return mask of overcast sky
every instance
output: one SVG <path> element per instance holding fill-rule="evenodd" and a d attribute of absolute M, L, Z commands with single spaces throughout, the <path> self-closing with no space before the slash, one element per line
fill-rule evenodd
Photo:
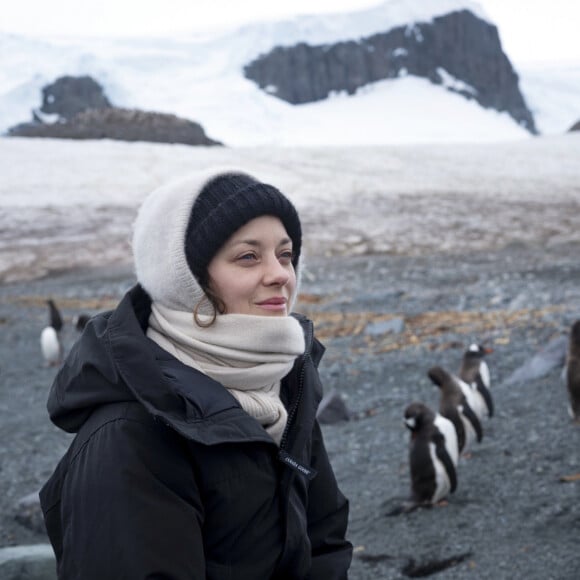
<path fill-rule="evenodd" d="M 174 31 L 198 30 L 258 20 L 278 18 L 304 13 L 338 12 L 364 8 L 380 4 L 380 0 L 106 0 L 15 0 L 4 5 L 0 19 L 0 31 L 38 36 L 47 35 L 133 36 L 138 35 L 165 34 Z M 575 60 L 580 62 L 580 44 L 578 28 L 580 21 L 580 0 L 478 0 L 499 28 L 503 46 L 509 57 L 515 62 Z"/>

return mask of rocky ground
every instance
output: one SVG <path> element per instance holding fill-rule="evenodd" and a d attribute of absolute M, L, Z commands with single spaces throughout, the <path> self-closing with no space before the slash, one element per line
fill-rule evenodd
<path fill-rule="evenodd" d="M 323 427 L 329 451 L 341 487 L 352 503 L 349 536 L 356 548 L 350 578 L 356 580 L 436 576 L 442 579 L 510 579 L 514 578 L 572 580 L 580 573 L 580 481 L 563 481 L 562 477 L 580 472 L 580 429 L 571 423 L 566 410 L 566 393 L 560 381 L 562 339 L 573 321 L 580 316 L 580 243 L 563 241 L 548 248 L 530 241 L 485 250 L 463 251 L 457 246 L 448 253 L 423 252 L 417 256 L 378 255 L 311 257 L 304 272 L 299 309 L 311 315 L 328 350 L 320 367 L 327 391 L 335 388 L 353 414 L 353 420 Z M 67 447 L 70 438 L 49 424 L 44 405 L 55 370 L 42 365 L 37 338 L 47 318 L 43 300 L 52 295 L 69 321 L 79 311 L 95 312 L 113 306 L 134 280 L 126 267 L 106 270 L 83 270 L 0 286 L 0 329 L 2 333 L 0 372 L 0 488 L 0 546 L 44 543 L 47 538 L 18 515 L 18 500 L 37 491 Z M 401 420 L 405 406 L 416 399 L 436 408 L 439 394 L 425 374 L 434 363 L 456 371 L 464 348 L 472 341 L 484 342 L 495 350 L 488 358 L 497 414 L 484 424 L 484 439 L 458 467 L 459 486 L 447 505 L 396 516 L 387 515 L 409 494 L 408 435 Z M 526 381 L 514 381 L 513 373 L 550 345 L 556 349 L 555 364 L 531 368 Z M 64 336 L 69 346 L 77 335 L 69 324 Z"/>
<path fill-rule="evenodd" d="M 350 536 L 356 547 L 351 577 L 359 579 L 422 577 L 437 573 L 439 578 L 506 579 L 510 578 L 577 579 L 580 562 L 577 540 L 580 529 L 580 482 L 563 482 L 560 477 L 580 472 L 580 429 L 569 422 L 559 363 L 546 373 L 536 373 L 526 365 L 536 355 L 559 343 L 572 321 L 580 316 L 580 266 L 577 259 L 580 246 L 565 245 L 547 251 L 539 247 L 513 245 L 501 251 L 407 259 L 359 259 L 340 264 L 340 270 L 320 269 L 315 287 L 321 295 L 335 291 L 334 299 L 323 307 L 352 317 L 353 325 L 343 338 L 327 340 L 329 349 L 324 368 L 326 383 L 345 395 L 350 408 L 364 418 L 326 428 L 328 445 L 342 488 L 351 500 Z M 484 439 L 458 467 L 459 487 L 446 506 L 395 517 L 386 516 L 409 493 L 408 436 L 402 425 L 403 410 L 410 401 L 420 400 L 436 408 L 439 393 L 426 376 L 426 369 L 434 363 L 457 370 L 463 349 L 473 340 L 491 345 L 495 352 L 489 356 L 497 413 L 484 427 Z M 364 327 L 357 315 L 366 310 L 363 320 L 395 316 L 404 320 L 404 328 L 397 334 L 374 334 L 377 324 Z M 523 367 L 530 369 L 528 381 L 513 382 L 513 372 Z"/>

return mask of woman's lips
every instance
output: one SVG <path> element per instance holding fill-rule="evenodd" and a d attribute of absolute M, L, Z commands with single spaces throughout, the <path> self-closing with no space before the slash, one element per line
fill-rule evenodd
<path fill-rule="evenodd" d="M 259 307 L 269 310 L 276 311 L 281 311 L 286 309 L 287 299 L 283 297 L 276 297 L 274 298 L 268 299 L 261 302 L 257 303 Z"/>

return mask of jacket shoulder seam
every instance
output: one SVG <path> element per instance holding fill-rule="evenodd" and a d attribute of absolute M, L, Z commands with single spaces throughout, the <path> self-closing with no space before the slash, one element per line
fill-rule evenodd
<path fill-rule="evenodd" d="M 78 449 L 76 449 L 74 454 L 71 458 L 69 464 L 69 468 L 76 461 L 77 457 L 81 454 L 95 434 L 96 434 L 108 425 L 115 422 L 122 421 L 130 421 L 144 425 L 150 425 L 151 421 L 142 420 L 138 418 L 133 417 L 121 416 L 118 416 L 108 419 L 101 423 L 99 423 L 97 427 L 93 429 L 89 435 L 83 440 Z"/>

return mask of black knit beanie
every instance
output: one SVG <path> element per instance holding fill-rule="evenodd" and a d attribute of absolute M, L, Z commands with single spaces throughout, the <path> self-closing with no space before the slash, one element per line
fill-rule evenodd
<path fill-rule="evenodd" d="M 266 215 L 272 215 L 280 219 L 293 243 L 293 266 L 297 269 L 301 248 L 301 224 L 296 210 L 291 202 L 276 188 L 271 185 L 263 183 L 244 173 L 223 173 L 214 177 L 203 186 L 192 208 L 185 236 L 185 254 L 188 265 L 198 282 L 203 286 L 207 285 L 208 279 L 207 268 L 213 257 L 234 232 L 254 218 Z"/>

